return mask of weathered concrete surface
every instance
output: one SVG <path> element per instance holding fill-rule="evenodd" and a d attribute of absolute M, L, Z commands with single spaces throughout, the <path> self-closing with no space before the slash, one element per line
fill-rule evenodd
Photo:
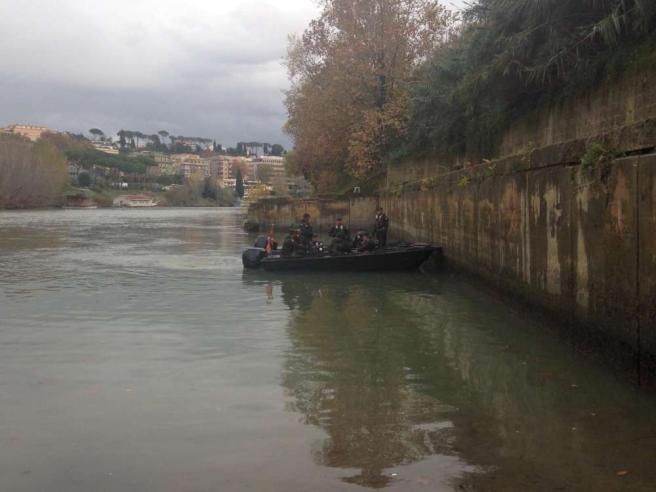
<path fill-rule="evenodd" d="M 652 83 L 656 75 L 656 67 L 648 66 L 634 72 L 625 74 L 621 79 L 608 81 L 599 85 L 595 90 L 574 102 L 569 101 L 540 112 L 526 116 L 505 133 L 499 155 L 510 155 L 523 152 L 528 146 L 543 147 L 570 141 L 598 138 L 602 135 L 621 134 L 621 140 L 624 147 L 643 148 L 652 148 L 656 142 L 653 138 L 653 125 L 645 124 L 656 117 L 656 86 Z"/>
<path fill-rule="evenodd" d="M 474 178 L 467 182 L 461 180 L 464 173 L 447 175 L 433 184 L 430 190 L 383 195 L 380 203 L 390 214 L 392 234 L 400 238 L 431 242 L 442 245 L 448 262 L 568 319 L 577 320 L 581 329 L 588 328 L 587 337 L 614 340 L 625 349 L 617 352 L 627 365 L 635 356 L 646 368 L 655 369 L 656 339 L 656 154 L 623 158 L 598 164 L 592 169 L 566 165 L 523 169 L 488 176 L 476 169 L 467 171 Z"/>
<path fill-rule="evenodd" d="M 310 214 L 314 231 L 320 234 L 327 234 L 337 217 L 341 217 L 350 229 L 371 229 L 374 220 L 375 210 L 378 205 L 378 197 L 359 197 L 348 200 L 324 198 L 297 199 L 285 198 L 273 198 L 263 199 L 250 205 L 247 221 L 260 230 L 266 230 L 272 223 L 276 230 L 283 231 L 300 222 L 305 213 Z"/>
<path fill-rule="evenodd" d="M 638 186 L 637 203 L 638 211 L 638 253 L 636 269 L 638 273 L 637 286 L 638 293 L 637 298 L 639 325 L 640 348 L 643 356 L 643 361 L 650 367 L 656 366 L 656 156 L 644 156 L 640 158 L 638 170 Z"/>

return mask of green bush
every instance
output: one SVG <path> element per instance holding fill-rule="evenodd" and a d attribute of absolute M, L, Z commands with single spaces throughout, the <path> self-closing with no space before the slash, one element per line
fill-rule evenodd
<path fill-rule="evenodd" d="M 474 157 L 487 157 L 495 154 L 503 132 L 518 118 L 547 105 L 563 101 L 592 89 L 601 81 L 617 77 L 636 64 L 653 64 L 656 41 L 656 1 L 641 0 L 477 0 L 466 10 L 464 23 L 459 33 L 441 47 L 419 68 L 411 92 L 411 106 L 408 118 L 408 129 L 404 149 L 396 154 L 397 159 L 430 155 L 468 155 Z"/>

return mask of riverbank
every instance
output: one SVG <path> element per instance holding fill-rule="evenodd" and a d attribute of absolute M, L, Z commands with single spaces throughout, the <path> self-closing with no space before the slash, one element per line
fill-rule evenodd
<path fill-rule="evenodd" d="M 352 227 L 371 229 L 375 206 L 381 204 L 390 218 L 390 238 L 429 242 L 442 247 L 448 265 L 480 278 L 488 284 L 550 314 L 572 327 L 564 331 L 586 341 L 598 340 L 597 346 L 612 346 L 609 357 L 630 370 L 638 381 L 656 380 L 656 89 L 645 82 L 655 73 L 651 67 L 616 81 L 609 81 L 583 97 L 519 120 L 504 136 L 499 157 L 475 165 L 464 159 L 465 166 L 453 171 L 455 162 L 438 158 L 388 165 L 386 187 L 368 198 L 262 201 L 249 208 L 249 224 L 265 229 L 270 224 L 288 224 L 299 221 L 306 210 L 323 229 L 340 213 Z"/>
<path fill-rule="evenodd" d="M 149 197 L 155 202 L 157 207 L 180 208 L 205 208 L 209 207 L 220 208 L 228 208 L 238 206 L 238 203 L 224 201 L 220 203 L 216 200 L 199 197 L 194 197 L 187 199 L 180 199 L 167 192 L 158 192 L 138 190 L 107 190 L 95 191 L 81 188 L 79 189 L 70 189 L 59 198 L 54 200 L 50 206 L 28 207 L 10 207 L 0 208 L 0 211 L 33 210 L 40 210 L 70 208 L 90 209 L 99 208 L 113 208 L 115 199 L 121 196 L 130 195 L 141 195 Z"/>

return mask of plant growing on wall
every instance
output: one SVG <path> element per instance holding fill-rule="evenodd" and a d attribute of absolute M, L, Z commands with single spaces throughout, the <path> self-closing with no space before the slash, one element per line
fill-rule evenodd
<path fill-rule="evenodd" d="M 614 156 L 614 152 L 606 148 L 601 144 L 596 142 L 589 145 L 580 160 L 581 168 L 582 172 L 589 172 L 595 168 L 597 164 L 611 160 Z"/>

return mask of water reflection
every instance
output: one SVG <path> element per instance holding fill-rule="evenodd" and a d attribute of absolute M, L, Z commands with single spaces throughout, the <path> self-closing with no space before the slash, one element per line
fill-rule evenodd
<path fill-rule="evenodd" d="M 406 336 L 414 313 L 387 301 L 389 291 L 376 287 L 375 282 L 363 283 L 354 278 L 336 276 L 317 285 L 298 277 L 284 279 L 281 284 L 282 299 L 295 312 L 289 330 L 292 347 L 287 354 L 283 378 L 283 383 L 292 399 L 288 409 L 302 414 L 305 423 L 321 427 L 329 436 L 315 451 L 315 460 L 325 466 L 359 470 L 342 479 L 347 482 L 382 489 L 394 480 L 393 468 L 418 461 L 433 455 L 453 455 L 453 425 L 449 417 L 454 410 L 450 405 L 420 392 L 409 364 Z M 400 275 L 395 280 L 411 290 L 416 277 Z M 389 281 L 389 276 L 379 279 Z"/>
<path fill-rule="evenodd" d="M 278 280 L 281 298 L 292 312 L 288 332 L 291 344 L 283 369 L 283 384 L 290 398 L 288 410 L 302 414 L 304 423 L 321 428 L 327 437 L 313 449 L 316 463 L 345 470 L 344 482 L 380 489 L 394 484 L 396 473 L 415 484 L 427 478 L 409 477 L 412 463 L 449 461 L 453 464 L 429 479 L 431 483 L 447 478 L 453 486 L 487 490 L 601 490 L 628 485 L 631 490 L 650 490 L 656 481 L 656 473 L 648 463 L 656 451 L 656 403 L 650 395 L 639 395 L 589 360 L 581 360 L 532 316 L 499 304 L 456 280 L 448 283 L 449 290 L 443 293 L 442 280 L 420 275 L 342 276 L 307 277 L 285 276 Z M 617 471 L 632 470 L 619 484 Z"/>

